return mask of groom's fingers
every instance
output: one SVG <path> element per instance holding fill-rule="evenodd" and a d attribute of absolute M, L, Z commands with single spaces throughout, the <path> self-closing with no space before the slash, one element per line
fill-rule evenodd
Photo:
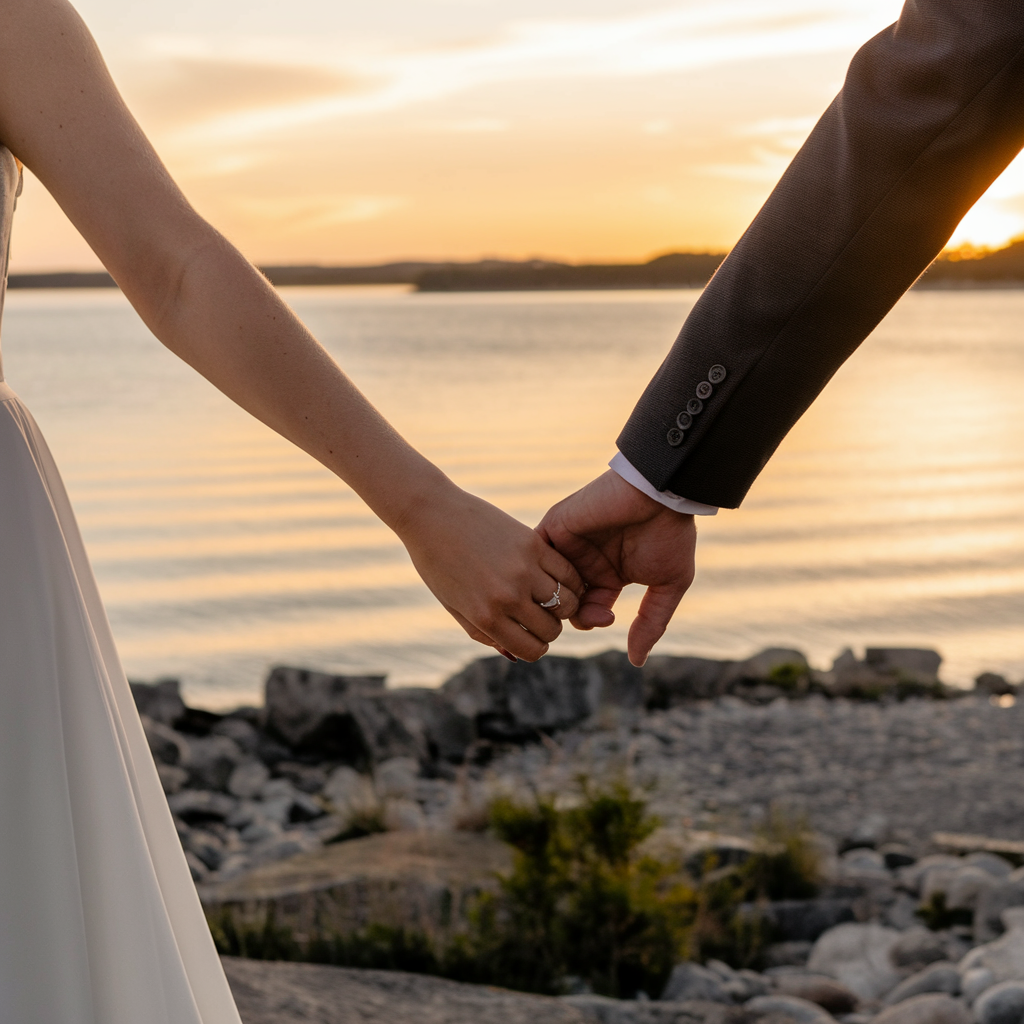
<path fill-rule="evenodd" d="M 621 588 L 593 586 L 584 595 L 576 613 L 570 620 L 575 629 L 586 630 L 610 626 L 616 619 L 612 607 L 621 592 Z"/>
<path fill-rule="evenodd" d="M 663 635 L 688 586 L 676 584 L 664 586 L 653 586 L 648 588 L 641 602 L 638 613 L 629 630 L 627 645 L 630 663 L 639 667 L 645 663 L 654 645 Z"/>

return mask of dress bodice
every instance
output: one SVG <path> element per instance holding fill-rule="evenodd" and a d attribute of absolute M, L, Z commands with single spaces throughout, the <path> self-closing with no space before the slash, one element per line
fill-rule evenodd
<path fill-rule="evenodd" d="M 0 315 L 2 315 L 3 306 L 6 289 L 12 220 L 17 197 L 21 189 L 21 171 L 13 156 L 8 149 L 0 145 L 0 255 Z M 0 382 L 3 378 L 2 356 L 0 357 Z"/>

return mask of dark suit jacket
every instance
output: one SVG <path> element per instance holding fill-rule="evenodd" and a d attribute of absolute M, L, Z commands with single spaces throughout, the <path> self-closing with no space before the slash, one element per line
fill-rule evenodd
<path fill-rule="evenodd" d="M 1024 0 L 908 0 L 898 21 L 864 45 L 852 61 L 843 89 L 822 117 L 762 209 L 696 303 L 670 353 L 645 392 L 618 439 L 619 449 L 656 488 L 721 507 L 736 507 L 781 440 L 841 365 L 941 250 L 963 215 L 1024 145 Z"/>

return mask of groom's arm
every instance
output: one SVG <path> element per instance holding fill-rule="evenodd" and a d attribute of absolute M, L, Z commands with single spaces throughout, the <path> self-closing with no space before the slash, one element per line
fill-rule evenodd
<path fill-rule="evenodd" d="M 617 441 L 620 451 L 654 488 L 712 506 L 737 507 L 778 444 L 840 366 L 941 250 L 957 223 L 1024 144 L 1024 4 L 1019 0 L 909 0 L 898 22 L 868 42 L 855 56 L 841 93 L 829 107 L 756 218 L 696 303 L 669 355 L 649 385 Z"/>
<path fill-rule="evenodd" d="M 649 486 L 631 487 L 628 474 L 606 474 L 551 509 L 537 529 L 574 563 L 591 586 L 573 622 L 585 628 L 610 624 L 612 605 L 626 582 L 647 583 L 648 593 L 630 632 L 630 659 L 640 665 L 665 628 L 693 577 L 694 517 L 674 511 L 664 492 L 710 506 L 736 507 L 781 440 L 835 372 L 940 251 L 961 218 L 1024 144 L 1024 0 L 908 0 L 898 22 L 868 42 L 855 56 L 842 91 L 823 116 L 753 223 L 708 285 L 618 439 L 619 452 Z"/>

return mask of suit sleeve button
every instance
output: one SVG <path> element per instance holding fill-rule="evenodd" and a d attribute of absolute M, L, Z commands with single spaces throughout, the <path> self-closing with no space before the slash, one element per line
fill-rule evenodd
<path fill-rule="evenodd" d="M 693 398 L 687 403 L 686 410 L 691 416 L 698 415 L 703 409 L 703 402 L 698 398 Z"/>
<path fill-rule="evenodd" d="M 690 413 L 684 411 L 679 413 L 676 419 L 676 423 L 679 429 L 684 431 L 690 428 L 693 422 L 693 419 Z"/>
<path fill-rule="evenodd" d="M 710 383 L 716 385 L 724 381 L 727 375 L 726 368 L 720 364 L 715 364 L 710 369 L 708 373 L 708 379 Z"/>
<path fill-rule="evenodd" d="M 684 439 L 684 432 L 676 428 L 671 428 L 666 435 L 666 439 L 669 445 L 673 447 L 678 447 Z"/>
<path fill-rule="evenodd" d="M 696 393 L 699 399 L 706 400 L 711 396 L 713 389 L 712 385 L 707 381 L 701 381 L 696 388 Z"/>

